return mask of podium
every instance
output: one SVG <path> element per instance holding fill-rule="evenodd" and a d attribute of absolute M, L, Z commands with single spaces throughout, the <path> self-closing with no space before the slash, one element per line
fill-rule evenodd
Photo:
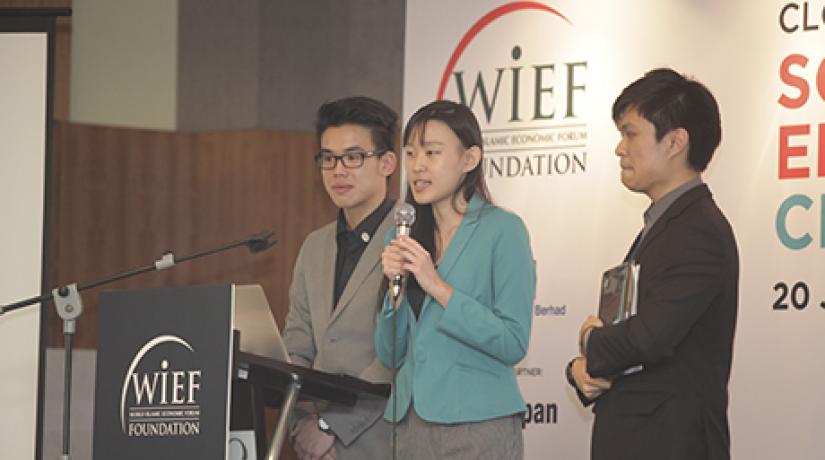
<path fill-rule="evenodd" d="M 248 408 L 252 411 L 245 417 L 252 422 L 256 436 L 256 451 L 261 453 L 257 459 L 275 460 L 279 457 L 288 428 L 288 420 L 298 400 L 335 403 L 346 406 L 353 406 L 362 397 L 388 399 L 391 387 L 386 384 L 376 384 L 346 375 L 335 375 L 252 354 L 237 351 L 235 355 L 235 363 L 234 378 L 249 385 L 249 399 L 239 397 L 238 386 L 233 387 L 233 405 L 244 404 L 244 407 L 233 408 L 233 421 Z M 265 427 L 263 423 L 263 406 L 280 407 L 279 416 L 266 458 L 262 454 L 265 441 Z"/>
<path fill-rule="evenodd" d="M 287 356 L 260 286 L 221 285 L 103 292 L 98 311 L 98 343 L 94 424 L 93 456 L 94 460 L 150 458 L 154 460 L 189 458 L 224 460 L 229 458 L 230 418 L 234 428 L 251 428 L 255 433 L 255 458 L 264 459 L 266 431 L 263 414 L 265 406 L 279 407 L 281 411 L 267 455 L 266 460 L 279 458 L 290 415 L 298 400 L 324 401 L 353 406 L 362 397 L 387 398 L 390 386 L 370 383 L 350 376 L 330 374 L 286 363 L 271 356 Z M 247 452 L 250 448 L 239 439 L 232 438 Z M 271 329 L 262 320 L 264 314 L 271 322 Z M 261 356 L 260 350 L 271 351 L 270 356 Z"/>

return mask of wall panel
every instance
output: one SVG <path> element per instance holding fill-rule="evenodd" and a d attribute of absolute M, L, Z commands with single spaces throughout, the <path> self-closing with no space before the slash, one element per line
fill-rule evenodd
<path fill-rule="evenodd" d="M 151 273 L 109 285 L 113 289 L 222 283 L 262 283 L 281 327 L 288 307 L 287 293 L 294 261 L 303 238 L 311 230 L 333 219 L 336 211 L 326 195 L 311 160 L 316 144 L 313 133 L 252 130 L 196 134 L 123 129 L 58 122 L 55 127 L 55 200 L 50 279 L 52 285 L 76 282 L 84 283 L 150 263 L 168 249 L 180 257 L 239 239 L 267 228 L 275 229 L 278 244 L 263 254 L 251 255 L 243 248 L 182 264 L 166 272 Z M 84 294 L 86 310 L 78 326 L 77 346 L 94 349 L 96 341 L 96 302 L 100 287 Z M 53 318 L 50 329 L 50 345 L 62 345 L 62 325 Z"/>

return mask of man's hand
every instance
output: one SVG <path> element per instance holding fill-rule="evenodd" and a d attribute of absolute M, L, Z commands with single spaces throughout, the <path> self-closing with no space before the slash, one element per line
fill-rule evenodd
<path fill-rule="evenodd" d="M 603 327 L 603 322 L 597 317 L 593 315 L 589 315 L 581 326 L 579 338 L 580 352 L 583 356 L 586 356 L 586 346 L 588 338 L 590 333 L 593 328 L 598 328 Z"/>
<path fill-rule="evenodd" d="M 293 444 L 295 450 L 299 460 L 336 460 L 336 452 L 333 446 L 335 440 L 335 436 L 321 431 L 318 426 L 318 419 L 317 415 L 308 415 L 299 420 L 290 434 Z"/>
<path fill-rule="evenodd" d="M 611 381 L 603 378 L 594 378 L 589 375 L 586 370 L 586 364 L 587 362 L 585 357 L 578 357 L 573 362 L 571 372 L 576 386 L 589 400 L 593 400 L 611 387 Z"/>

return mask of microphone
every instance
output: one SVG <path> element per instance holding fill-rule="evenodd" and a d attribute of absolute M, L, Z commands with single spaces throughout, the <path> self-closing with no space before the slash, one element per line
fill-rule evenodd
<path fill-rule="evenodd" d="M 250 251 L 252 253 L 258 253 L 266 250 L 273 246 L 277 243 L 277 240 L 270 241 L 270 238 L 274 235 L 274 231 L 270 230 L 266 230 L 259 234 L 249 237 L 244 243 Z"/>
<path fill-rule="evenodd" d="M 410 204 L 405 202 L 400 204 L 396 209 L 394 214 L 394 218 L 397 229 L 397 236 L 409 236 L 411 229 L 411 227 L 415 220 L 415 208 Z M 404 275 L 395 275 L 391 281 L 390 286 L 390 290 L 392 295 L 393 301 L 397 300 L 401 293 L 404 279 Z"/>

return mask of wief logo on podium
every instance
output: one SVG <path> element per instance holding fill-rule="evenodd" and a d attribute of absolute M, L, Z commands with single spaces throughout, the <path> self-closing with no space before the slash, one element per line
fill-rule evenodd
<path fill-rule="evenodd" d="M 233 287 L 228 285 L 107 292 L 102 294 L 99 308 L 94 443 L 94 459 L 177 459 L 181 458 L 224 459 L 227 447 L 232 336 Z"/>
<path fill-rule="evenodd" d="M 202 371 L 197 363 L 193 362 L 195 351 L 189 343 L 180 337 L 172 335 L 162 335 L 154 338 L 145 344 L 134 357 L 125 376 L 121 393 L 121 425 L 124 433 L 130 436 L 190 436 L 200 434 L 200 408 L 198 401 Z M 168 358 L 169 348 L 182 347 L 189 352 L 190 359 L 172 364 Z M 149 355 L 158 359 L 144 358 Z"/>

